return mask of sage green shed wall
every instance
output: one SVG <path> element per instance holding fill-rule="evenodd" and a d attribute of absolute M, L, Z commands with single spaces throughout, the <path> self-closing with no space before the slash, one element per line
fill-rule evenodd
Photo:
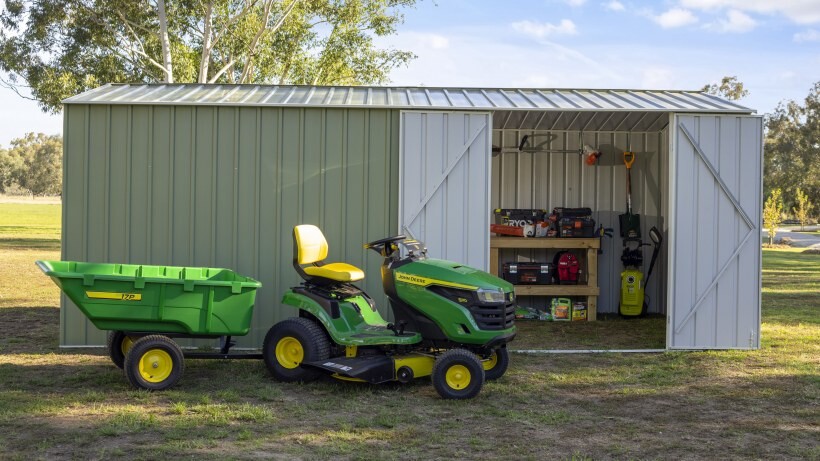
<path fill-rule="evenodd" d="M 300 281 L 292 266 L 292 227 L 300 223 L 311 223 L 322 227 L 330 245 L 329 260 L 349 262 L 366 270 L 365 289 L 372 294 L 381 293 L 380 259 L 375 253 L 363 250 L 362 243 L 397 233 L 399 118 L 398 110 L 354 109 L 91 105 L 67 104 L 64 110 L 64 175 L 62 259 L 67 260 L 218 267 L 228 267 L 263 282 L 258 293 L 251 332 L 238 340 L 238 346 L 259 347 L 270 325 L 296 312 L 279 304 L 283 291 Z M 93 327 L 70 301 L 62 299 L 60 343 L 64 346 L 105 344 L 105 334 Z M 388 310 L 382 296 L 376 297 L 383 314 Z"/>

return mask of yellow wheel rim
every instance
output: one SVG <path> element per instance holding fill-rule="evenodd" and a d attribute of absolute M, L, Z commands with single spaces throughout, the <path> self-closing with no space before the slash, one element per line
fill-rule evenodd
<path fill-rule="evenodd" d="M 133 342 L 130 337 L 126 336 L 125 336 L 121 342 L 120 348 L 123 355 L 123 356 L 126 355 L 133 345 Z"/>
<path fill-rule="evenodd" d="M 456 364 L 447 369 L 445 377 L 448 386 L 453 389 L 464 389 L 471 383 L 471 373 L 464 365 Z"/>
<path fill-rule="evenodd" d="M 277 361 L 281 366 L 287 369 L 293 369 L 298 367 L 304 358 L 304 350 L 300 341 L 295 338 L 288 336 L 280 339 L 277 343 L 275 353 Z"/>
<path fill-rule="evenodd" d="M 490 358 L 484 361 L 483 362 L 483 367 L 485 371 L 491 370 L 497 365 L 498 361 L 498 356 L 497 352 L 494 351 L 490 357 Z"/>
<path fill-rule="evenodd" d="M 167 379 L 171 374 L 174 368 L 173 360 L 167 351 L 160 349 L 151 349 L 142 355 L 139 362 L 139 370 L 140 374 L 145 381 L 152 383 L 160 383 Z"/>

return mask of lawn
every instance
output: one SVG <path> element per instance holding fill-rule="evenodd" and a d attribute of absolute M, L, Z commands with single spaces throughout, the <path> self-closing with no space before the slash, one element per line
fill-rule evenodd
<path fill-rule="evenodd" d="M 476 400 L 444 402 L 424 379 L 405 385 L 376 386 L 326 381 L 306 385 L 274 383 L 261 362 L 188 360 L 183 380 L 171 391 L 151 393 L 132 390 L 101 350 L 59 350 L 58 345 L 58 289 L 34 267 L 34 259 L 59 259 L 59 206 L 0 204 L 0 359 L 0 459 L 227 459 L 499 459 L 820 459 L 820 264 L 820 256 L 800 254 L 798 250 L 764 250 L 763 337 L 761 350 L 649 354 L 537 355 L 514 354 L 507 376 L 486 386 Z M 522 324 L 522 337 L 516 348 L 540 343 L 537 335 L 560 336 L 553 343 L 598 347 L 629 323 L 616 321 L 581 324 Z M 657 319 L 647 320 L 645 345 L 658 342 Z"/>

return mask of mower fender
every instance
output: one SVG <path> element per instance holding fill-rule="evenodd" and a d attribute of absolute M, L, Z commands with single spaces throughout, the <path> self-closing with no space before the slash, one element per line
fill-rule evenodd
<path fill-rule="evenodd" d="M 336 334 L 337 330 L 337 326 L 335 326 L 330 313 L 316 301 L 306 296 L 287 290 L 283 296 L 282 303 L 296 308 L 309 313 L 318 320 L 334 342 L 341 343 L 341 338 Z"/>

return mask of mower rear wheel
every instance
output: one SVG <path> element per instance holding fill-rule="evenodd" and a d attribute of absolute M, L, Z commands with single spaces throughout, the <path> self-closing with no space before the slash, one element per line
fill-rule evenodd
<path fill-rule="evenodd" d="M 451 349 L 437 357 L 433 367 L 431 378 L 433 386 L 442 398 L 449 399 L 467 399 L 475 397 L 480 391 L 485 379 L 485 372 L 481 361 L 477 355 L 465 349 Z"/>
<path fill-rule="evenodd" d="M 173 340 L 166 336 L 156 335 L 149 335 L 136 340 L 125 356 L 124 363 L 124 370 L 126 378 L 134 387 L 153 391 L 167 389 L 175 385 L 182 376 L 184 369 L 184 357 L 181 349 Z"/>
<path fill-rule="evenodd" d="M 125 356 L 133 345 L 133 340 L 122 331 L 109 331 L 107 338 L 107 348 L 109 352 L 109 355 L 112 361 L 118 368 L 123 369 Z"/>
<path fill-rule="evenodd" d="M 263 348 L 263 358 L 268 369 L 275 379 L 286 382 L 292 382 L 299 381 L 306 382 L 315 380 L 321 375 L 321 371 L 303 367 L 301 363 L 327 359 L 330 355 L 330 342 L 323 328 L 314 321 L 304 318 L 290 318 L 278 323 L 271 328 L 264 339 Z"/>
<path fill-rule="evenodd" d="M 493 351 L 489 359 L 482 362 L 485 374 L 485 380 L 495 380 L 501 378 L 507 370 L 509 363 L 509 355 L 506 347 L 502 347 Z"/>

